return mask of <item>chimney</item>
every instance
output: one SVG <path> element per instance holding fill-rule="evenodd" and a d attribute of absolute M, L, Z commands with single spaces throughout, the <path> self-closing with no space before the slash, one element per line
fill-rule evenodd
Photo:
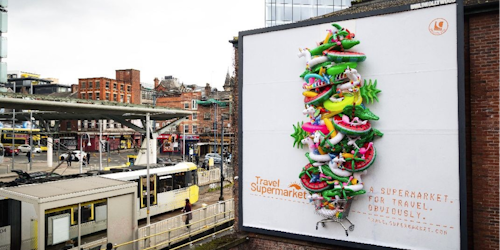
<path fill-rule="evenodd" d="M 159 80 L 160 79 L 156 78 L 154 80 L 154 89 L 158 89 L 157 88 L 159 84 Z"/>
<path fill-rule="evenodd" d="M 211 89 L 210 84 L 208 83 L 206 83 L 205 91 L 205 95 L 208 99 L 210 97 Z"/>

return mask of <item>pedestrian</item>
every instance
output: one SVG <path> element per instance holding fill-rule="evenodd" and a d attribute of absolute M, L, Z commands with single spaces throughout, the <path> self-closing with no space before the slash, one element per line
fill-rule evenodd
<path fill-rule="evenodd" d="M 32 150 L 28 151 L 26 155 L 28 159 L 28 163 L 32 162 L 31 161 L 31 151 Z"/>
<path fill-rule="evenodd" d="M 71 164 L 72 159 L 71 158 L 71 154 L 68 154 L 68 155 L 66 158 L 67 167 L 68 165 L 70 168 Z"/>
<path fill-rule="evenodd" d="M 199 164 L 199 155 L 197 154 L 195 154 L 195 159 L 197 167 Z"/>
<path fill-rule="evenodd" d="M 185 222 L 187 230 L 188 229 L 190 228 L 189 221 L 190 220 L 192 219 L 192 214 L 191 212 L 192 208 L 189 199 L 185 199 L 185 206 L 182 211 L 185 213 L 186 213 L 186 217 Z"/>
<path fill-rule="evenodd" d="M 86 165 L 88 166 L 90 161 L 90 157 L 91 157 L 90 153 L 86 153 Z"/>

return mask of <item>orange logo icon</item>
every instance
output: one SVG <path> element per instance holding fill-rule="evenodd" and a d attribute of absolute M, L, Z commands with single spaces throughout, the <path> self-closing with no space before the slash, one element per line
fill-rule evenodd
<path fill-rule="evenodd" d="M 441 18 L 437 18 L 437 19 L 432 20 L 430 24 L 429 25 L 429 30 L 431 34 L 436 35 L 441 35 L 445 33 L 447 31 L 448 27 L 448 23 L 445 19 Z"/>

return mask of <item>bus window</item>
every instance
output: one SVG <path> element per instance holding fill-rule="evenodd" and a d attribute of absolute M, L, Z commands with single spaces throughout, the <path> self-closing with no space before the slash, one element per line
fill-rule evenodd
<path fill-rule="evenodd" d="M 159 177 L 158 186 L 158 193 L 161 193 L 169 191 L 173 189 L 173 180 L 171 175 L 167 175 L 169 176 L 161 176 Z"/>
<path fill-rule="evenodd" d="M 186 177 L 186 186 L 188 187 L 194 185 L 196 180 L 196 171 L 195 170 L 187 172 Z"/>
<path fill-rule="evenodd" d="M 185 173 L 183 172 L 181 173 L 176 173 L 174 176 L 174 190 L 176 189 L 180 189 L 186 187 Z"/>

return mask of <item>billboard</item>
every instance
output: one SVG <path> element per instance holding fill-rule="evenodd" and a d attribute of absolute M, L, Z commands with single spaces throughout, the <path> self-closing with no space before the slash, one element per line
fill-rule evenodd
<path fill-rule="evenodd" d="M 450 249 L 465 248 L 465 217 L 463 134 L 464 121 L 461 96 L 463 84 L 459 37 L 461 28 L 458 12 L 462 7 L 454 3 L 427 8 L 419 4 L 382 12 L 360 14 L 354 18 L 338 17 L 239 33 L 240 73 L 240 153 L 240 225 L 246 231 L 339 245 L 373 248 Z M 325 38 L 326 31 L 332 29 L 333 22 L 355 34 L 360 43 L 349 51 L 365 53 L 367 59 L 356 67 L 363 79 L 376 81 L 381 92 L 378 97 L 379 101 L 369 105 L 370 110 L 381 118 L 371 124 L 385 134 L 374 142 L 377 150 L 377 159 L 363 177 L 365 194 L 357 196 L 350 205 L 348 219 L 354 226 L 344 220 L 345 229 L 338 223 L 318 223 L 322 218 L 311 203 L 309 193 L 300 181 L 299 174 L 310 161 L 303 155 L 309 150 L 294 148 L 294 126 L 310 120 L 304 115 L 303 79 L 299 75 L 304 71 L 305 59 L 296 57 L 299 48 L 313 48 Z"/>

